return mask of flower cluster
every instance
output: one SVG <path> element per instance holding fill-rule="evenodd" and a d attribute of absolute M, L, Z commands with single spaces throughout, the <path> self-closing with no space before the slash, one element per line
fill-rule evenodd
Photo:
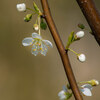
<path fill-rule="evenodd" d="M 66 50 L 67 50 L 71 51 L 77 55 L 77 59 L 81 62 L 84 62 L 86 60 L 86 56 L 85 55 L 81 53 L 77 53 L 73 50 L 68 47 L 75 41 L 80 40 L 83 36 L 84 38 L 84 31 L 79 31 L 79 33 L 78 31 L 75 35 L 74 32 L 71 33 L 68 39 L 67 46 L 66 45 Z"/>
<path fill-rule="evenodd" d="M 25 46 L 32 46 L 32 50 L 31 51 L 34 56 L 38 56 L 37 55 L 39 52 L 43 55 L 45 56 L 48 50 L 48 46 L 52 48 L 53 47 L 52 43 L 48 40 L 44 40 L 41 35 L 40 28 L 42 29 L 46 29 L 46 27 L 47 27 L 45 22 L 44 21 L 42 17 L 41 19 L 41 17 L 42 14 L 40 10 L 35 3 L 34 1 L 33 4 L 34 8 L 35 9 L 27 8 L 25 3 L 19 4 L 16 5 L 17 10 L 20 12 L 24 12 L 28 10 L 32 11 L 32 13 L 28 14 L 24 17 L 24 21 L 27 22 L 29 22 L 32 18 L 33 15 L 37 14 L 37 17 L 36 22 L 33 26 L 33 28 L 35 31 L 39 31 L 38 32 L 34 32 L 32 33 L 32 37 L 23 38 L 25 39 L 22 41 L 22 45 Z"/>
<path fill-rule="evenodd" d="M 99 85 L 99 81 L 95 80 L 91 80 L 89 81 L 81 82 L 77 85 L 82 85 L 80 86 L 79 86 L 80 92 L 85 96 L 92 96 L 92 92 L 91 92 L 94 86 L 98 86 Z M 70 86 L 68 84 L 66 88 L 64 85 L 63 90 L 61 90 L 58 94 L 60 100 L 67 100 L 71 98 L 72 97 L 72 93 L 71 93 L 68 91 L 72 89 L 68 87 Z"/>
<path fill-rule="evenodd" d="M 91 90 L 92 90 L 94 86 L 98 86 L 99 85 L 99 81 L 95 80 L 89 80 L 91 81 L 80 82 L 80 84 L 84 84 L 85 85 L 81 85 L 80 90 L 81 91 L 83 95 L 88 96 L 92 96 L 92 94 Z"/>

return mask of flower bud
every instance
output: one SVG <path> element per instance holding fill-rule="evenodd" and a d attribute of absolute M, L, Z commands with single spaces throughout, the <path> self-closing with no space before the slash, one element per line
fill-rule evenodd
<path fill-rule="evenodd" d="M 34 24 L 33 26 L 34 30 L 38 31 L 39 29 L 38 24 Z"/>
<path fill-rule="evenodd" d="M 84 31 L 80 31 L 75 34 L 75 38 L 78 39 L 82 38 L 84 35 Z"/>
<path fill-rule="evenodd" d="M 59 92 L 58 95 L 60 99 L 61 100 L 65 100 L 66 98 L 66 92 L 63 90 Z"/>
<path fill-rule="evenodd" d="M 17 4 L 16 7 L 19 12 L 23 12 L 26 11 L 26 7 L 25 3 L 21 3 L 23 4 Z"/>
<path fill-rule="evenodd" d="M 78 26 L 79 28 L 84 29 L 85 29 L 85 26 L 83 24 L 79 23 Z"/>
<path fill-rule="evenodd" d="M 77 59 L 81 62 L 83 62 L 87 59 L 86 58 L 84 54 L 79 54 L 77 57 Z"/>
<path fill-rule="evenodd" d="M 32 16 L 32 14 L 27 14 L 25 18 L 24 19 L 25 22 L 29 22 L 31 20 Z"/>
<path fill-rule="evenodd" d="M 97 80 L 91 80 L 87 82 L 89 83 L 87 84 L 93 85 L 91 86 L 95 86 L 99 85 L 99 81 Z"/>

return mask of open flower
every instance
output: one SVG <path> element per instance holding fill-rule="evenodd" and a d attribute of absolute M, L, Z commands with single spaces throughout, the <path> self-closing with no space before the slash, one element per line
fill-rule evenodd
<path fill-rule="evenodd" d="M 47 45 L 48 46 L 52 48 L 53 46 L 51 42 L 47 40 L 43 40 L 41 36 L 40 35 L 36 33 L 32 33 L 32 37 L 23 38 L 25 39 L 22 41 L 23 46 L 28 46 L 32 45 L 32 54 L 36 56 L 39 52 L 43 55 L 45 56 L 48 50 L 48 49 Z"/>
<path fill-rule="evenodd" d="M 90 84 L 84 84 L 83 86 L 82 84 L 80 91 L 84 94 L 82 95 L 88 96 L 92 96 L 92 91 L 91 93 L 92 87 Z"/>
<path fill-rule="evenodd" d="M 86 59 L 85 55 L 83 54 L 79 54 L 77 57 L 80 62 L 84 62 Z"/>
<path fill-rule="evenodd" d="M 26 11 L 26 7 L 25 3 L 21 3 L 23 4 L 17 4 L 16 7 L 19 12 L 23 12 Z"/>
<path fill-rule="evenodd" d="M 63 90 L 58 93 L 59 98 L 61 99 L 59 100 L 68 100 L 72 95 L 72 93 L 69 93 L 66 87 L 67 86 L 63 86 Z"/>

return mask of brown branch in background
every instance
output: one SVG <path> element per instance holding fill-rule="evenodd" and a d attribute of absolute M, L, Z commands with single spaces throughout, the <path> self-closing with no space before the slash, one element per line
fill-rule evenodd
<path fill-rule="evenodd" d="M 76 0 L 78 3 L 87 21 L 90 27 L 95 38 L 99 45 L 100 45 L 100 17 L 99 13 L 96 8 L 94 4 L 93 0 Z"/>
<path fill-rule="evenodd" d="M 52 35 L 55 42 L 58 50 L 63 63 L 66 74 L 68 78 L 69 83 L 73 92 L 74 96 L 76 100 L 83 100 L 77 85 L 76 82 L 73 72 L 71 68 L 70 61 L 69 63 L 68 55 L 65 50 L 64 46 L 61 40 L 55 25 L 51 15 L 50 10 L 48 5 L 47 0 L 41 0 L 42 5 L 44 12 L 45 18 L 47 23 Z"/>

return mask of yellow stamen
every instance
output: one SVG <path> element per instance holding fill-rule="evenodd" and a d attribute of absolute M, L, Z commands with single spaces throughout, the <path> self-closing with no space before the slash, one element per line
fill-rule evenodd
<path fill-rule="evenodd" d="M 36 51 L 36 49 L 33 49 L 33 51 Z"/>

